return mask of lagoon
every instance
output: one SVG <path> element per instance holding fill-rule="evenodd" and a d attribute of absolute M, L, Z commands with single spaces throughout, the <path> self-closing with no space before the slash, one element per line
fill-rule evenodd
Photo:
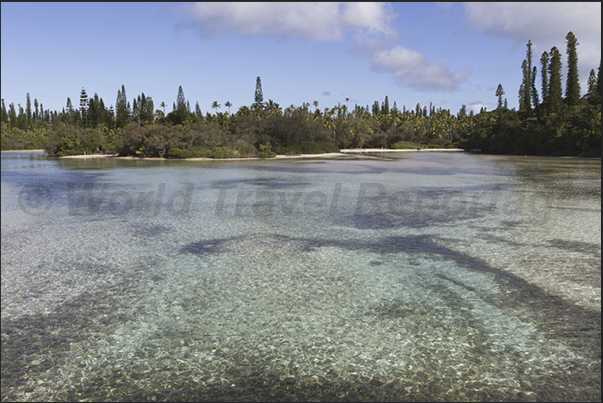
<path fill-rule="evenodd" d="M 464 153 L 397 153 L 350 160 L 326 159 L 234 161 L 194 161 L 46 158 L 42 152 L 2 152 L 2 400 L 37 401 L 68 400 L 149 401 L 450 400 L 475 401 L 600 400 L 601 159 L 475 155 Z"/>

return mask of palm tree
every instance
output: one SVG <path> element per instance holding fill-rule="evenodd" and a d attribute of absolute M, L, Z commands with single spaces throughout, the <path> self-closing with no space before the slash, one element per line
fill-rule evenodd
<path fill-rule="evenodd" d="M 269 99 L 268 102 L 264 102 L 264 105 L 270 115 L 281 116 L 282 114 L 282 109 L 278 103 L 276 103 L 271 99 Z"/>
<path fill-rule="evenodd" d="M 248 106 L 244 105 L 240 107 L 237 113 L 237 115 L 242 116 L 250 116 L 252 112 L 250 108 Z"/>
<path fill-rule="evenodd" d="M 232 105 L 233 104 L 229 101 L 225 102 L 224 106 L 228 107 L 228 112 L 230 115 L 230 109 Z"/>
<path fill-rule="evenodd" d="M 351 98 L 347 97 L 345 98 L 346 102 L 346 110 L 345 112 L 347 118 L 347 112 L 349 109 L 349 99 Z"/>
<path fill-rule="evenodd" d="M 284 115 L 289 117 L 291 116 L 293 112 L 296 108 L 294 105 L 295 104 L 290 104 L 289 106 L 285 108 L 284 113 Z"/>
<path fill-rule="evenodd" d="M 163 100 L 160 105 L 160 107 L 164 108 L 163 109 L 164 114 L 165 116 L 165 110 L 166 104 Z"/>
<path fill-rule="evenodd" d="M 221 107 L 221 106 L 217 101 L 213 101 L 211 108 L 215 109 L 216 111 L 216 115 L 217 113 L 217 109 Z"/>

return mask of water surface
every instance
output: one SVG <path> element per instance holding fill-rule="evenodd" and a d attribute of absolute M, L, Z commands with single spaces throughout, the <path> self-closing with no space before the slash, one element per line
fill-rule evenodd
<path fill-rule="evenodd" d="M 2 400 L 38 401 L 47 400 L 196 400 L 412 400 L 600 400 L 601 160 L 473 155 L 462 153 L 414 153 L 357 160 L 217 161 L 140 161 L 109 159 L 49 159 L 38 153 L 2 153 Z"/>

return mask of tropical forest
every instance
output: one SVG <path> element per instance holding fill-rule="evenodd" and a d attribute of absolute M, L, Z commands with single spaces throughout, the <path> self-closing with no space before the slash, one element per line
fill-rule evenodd
<path fill-rule="evenodd" d="M 1 105 L 1 150 L 44 149 L 49 156 L 89 155 L 96 153 L 126 156 L 172 158 L 219 158 L 250 157 L 269 158 L 281 154 L 317 154 L 353 148 L 460 148 L 470 151 L 495 154 L 543 155 L 601 157 L 601 111 L 600 62 L 597 72 L 591 68 L 585 91 L 581 91 L 578 72 L 577 38 L 570 31 L 566 37 L 566 67 L 562 68 L 562 52 L 556 47 L 544 52 L 538 61 L 532 53 L 532 43 L 528 40 L 526 55 L 518 74 L 523 75 L 520 89 L 512 89 L 519 101 L 518 110 L 507 108 L 506 90 L 500 83 L 492 96 L 497 98 L 497 107 L 490 111 L 483 108 L 477 114 L 463 106 L 456 112 L 431 106 L 399 107 L 387 97 L 370 105 L 349 107 L 348 103 L 321 108 L 317 101 L 283 107 L 271 99 L 264 101 L 261 78 L 257 77 L 253 104 L 231 111 L 232 103 L 215 101 L 204 115 L 198 101 L 192 109 L 181 85 L 177 90 L 177 98 L 170 108 L 164 101 L 156 105 L 151 97 L 142 93 L 129 101 L 124 84 L 118 90 L 114 106 L 108 104 L 96 94 L 90 97 L 83 87 L 76 106 L 68 96 L 65 108 L 60 111 L 45 109 L 42 103 L 26 94 L 25 107 L 11 103 L 7 107 L 4 98 Z"/>

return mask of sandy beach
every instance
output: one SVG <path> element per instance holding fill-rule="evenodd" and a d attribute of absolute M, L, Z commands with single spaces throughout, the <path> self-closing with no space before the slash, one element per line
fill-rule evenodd
<path fill-rule="evenodd" d="M 238 158 L 212 158 L 204 157 L 183 159 L 183 160 L 196 161 L 232 160 L 236 161 L 245 160 L 258 160 L 262 159 L 266 160 L 275 159 L 290 159 L 313 158 L 347 158 L 355 154 L 403 152 L 462 152 L 465 150 L 456 148 L 454 149 L 385 149 L 371 148 L 369 149 L 343 149 L 338 153 L 308 154 L 282 155 L 278 155 L 273 158 L 244 157 Z M 91 158 L 116 158 L 123 159 L 146 160 L 168 160 L 168 158 L 150 157 L 136 157 L 132 156 L 118 157 L 117 154 L 92 154 L 90 155 L 81 155 L 63 156 L 58 158 L 70 158 L 74 159 Z"/>
<path fill-rule="evenodd" d="M 436 152 L 434 151 L 441 152 L 462 152 L 465 150 L 458 148 L 438 148 L 428 149 L 424 148 L 410 149 L 389 149 L 371 148 L 366 149 L 342 149 L 340 153 L 369 153 L 392 152 Z"/>

